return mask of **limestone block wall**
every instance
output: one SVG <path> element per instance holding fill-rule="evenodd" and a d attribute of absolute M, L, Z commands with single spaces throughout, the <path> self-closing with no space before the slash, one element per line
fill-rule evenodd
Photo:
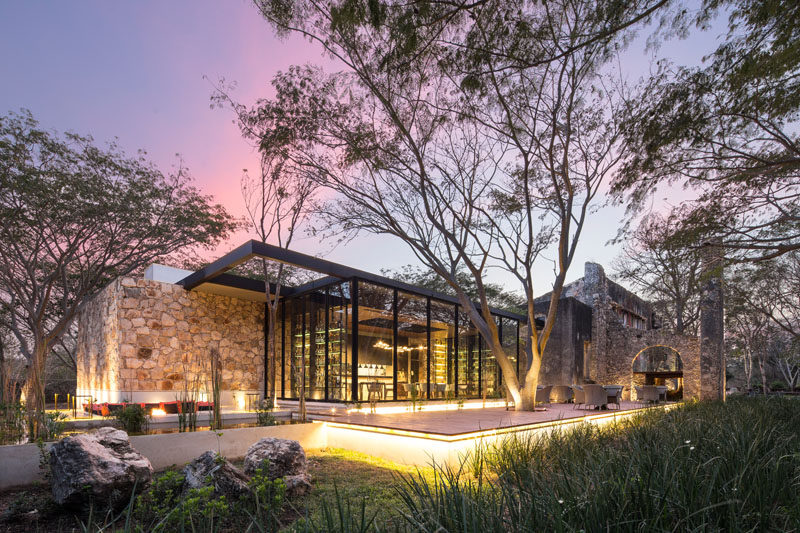
<path fill-rule="evenodd" d="M 623 327 L 616 313 L 609 307 L 598 304 L 593 310 L 590 378 L 599 383 L 624 385 L 623 398 L 630 399 L 631 386 L 642 384 L 635 381 L 637 376 L 632 373 L 632 361 L 640 351 L 651 346 L 669 346 L 679 353 L 683 366 L 684 399 L 700 397 L 700 340 L 696 337 L 675 334 L 664 330 L 639 330 Z"/>
<path fill-rule="evenodd" d="M 156 281 L 124 277 L 114 281 L 85 306 L 79 317 L 79 330 L 77 351 L 78 371 L 78 394 L 91 394 L 101 401 L 118 401 L 125 398 L 135 401 L 173 401 L 187 383 L 199 381 L 202 395 L 210 390 L 210 353 L 212 348 L 219 350 L 222 370 L 223 405 L 233 407 L 240 403 L 248 392 L 263 391 L 264 331 L 264 304 L 225 296 L 185 290 L 180 286 Z"/>

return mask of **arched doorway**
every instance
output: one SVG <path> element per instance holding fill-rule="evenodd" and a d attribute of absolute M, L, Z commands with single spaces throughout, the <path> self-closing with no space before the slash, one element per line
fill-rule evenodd
<path fill-rule="evenodd" d="M 634 387 L 642 385 L 655 385 L 667 387 L 667 396 L 669 400 L 680 400 L 683 395 L 683 365 L 679 352 L 672 347 L 661 345 L 654 345 L 641 350 L 634 358 L 632 362 L 632 384 L 631 388 L 632 396 L 635 396 Z"/>

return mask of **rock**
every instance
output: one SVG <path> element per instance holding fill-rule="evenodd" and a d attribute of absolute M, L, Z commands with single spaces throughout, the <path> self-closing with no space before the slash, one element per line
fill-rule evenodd
<path fill-rule="evenodd" d="M 308 474 L 297 474 L 299 475 L 287 476 L 283 479 L 286 486 L 286 494 L 290 497 L 296 497 L 308 494 L 312 488 Z"/>
<path fill-rule="evenodd" d="M 183 471 L 188 489 L 212 485 L 216 495 L 224 495 L 230 500 L 235 500 L 249 491 L 248 484 L 249 479 L 231 463 L 213 451 L 207 451 L 184 467 Z"/>
<path fill-rule="evenodd" d="M 52 476 L 52 489 L 53 499 L 60 504 L 75 504 L 93 502 L 117 507 L 128 502 L 134 488 L 138 491 L 146 488 L 152 479 L 153 469 L 149 460 L 131 447 L 127 433 L 111 427 L 103 427 L 94 432 L 64 438 L 53 445 L 50 451 L 50 461 Z"/>
<path fill-rule="evenodd" d="M 261 439 L 250 447 L 245 455 L 244 468 L 246 474 L 252 475 L 260 468 L 264 461 L 268 461 L 268 476 L 270 480 L 283 478 L 287 487 L 287 494 L 291 496 L 298 496 L 308 493 L 311 488 L 306 456 L 298 441 L 268 437 Z"/>

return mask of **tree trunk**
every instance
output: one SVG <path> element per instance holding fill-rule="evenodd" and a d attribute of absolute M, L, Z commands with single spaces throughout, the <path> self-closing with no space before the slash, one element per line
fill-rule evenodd
<path fill-rule="evenodd" d="M 7 376 L 6 372 L 5 357 L 5 349 L 3 340 L 0 335 L 0 405 L 6 403 Z M 8 399 L 9 403 L 13 400 L 12 399 Z"/>
<path fill-rule="evenodd" d="M 751 383 L 752 381 L 752 351 L 748 349 L 745 350 L 744 365 L 744 370 L 746 381 L 746 389 L 749 391 L 752 387 Z"/>
<path fill-rule="evenodd" d="M 277 389 L 276 384 L 277 362 L 277 301 L 273 304 L 268 304 L 268 311 L 269 315 L 268 324 L 268 331 L 267 335 L 268 339 L 269 376 L 268 383 L 269 390 L 265 392 L 265 398 L 268 398 L 273 408 L 277 408 Z"/>
<path fill-rule="evenodd" d="M 45 378 L 44 374 L 46 358 L 48 347 L 45 341 L 41 339 L 35 339 L 34 346 L 33 360 L 29 363 L 24 389 L 26 414 L 28 426 L 28 434 L 31 442 L 37 440 L 42 434 L 42 430 L 44 425 L 45 411 L 45 400 L 44 396 Z"/>
<path fill-rule="evenodd" d="M 765 396 L 768 392 L 767 390 L 766 377 L 764 359 L 760 355 L 758 358 L 759 367 L 761 375 L 762 387 L 762 392 Z"/>
<path fill-rule="evenodd" d="M 515 404 L 515 411 L 535 411 L 535 398 L 538 385 L 540 368 L 542 360 L 534 346 L 531 350 L 531 366 L 526 370 L 524 382 L 520 391 L 520 401 Z"/>

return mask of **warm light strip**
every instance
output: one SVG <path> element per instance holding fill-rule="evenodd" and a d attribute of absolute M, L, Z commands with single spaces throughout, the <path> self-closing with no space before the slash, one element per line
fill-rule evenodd
<path fill-rule="evenodd" d="M 636 415 L 647 409 L 661 409 L 666 411 L 675 408 L 679 404 L 672 404 L 664 406 L 657 406 L 628 410 L 620 412 L 616 411 L 608 413 L 563 419 L 559 420 L 493 429 L 452 435 L 440 434 L 398 429 L 329 421 L 323 422 L 328 426 L 359 431 L 448 442 L 454 442 L 477 439 L 519 432 L 557 427 L 585 422 L 610 421 L 631 417 Z"/>
<path fill-rule="evenodd" d="M 347 414 L 361 413 L 368 414 L 392 414 L 416 412 L 450 411 L 464 409 L 472 409 L 496 407 L 506 407 L 506 401 L 490 401 L 484 402 L 480 401 L 467 403 L 466 402 L 461 406 L 455 404 L 424 404 L 421 400 L 414 410 L 411 405 L 391 406 L 377 406 L 373 409 L 368 408 L 348 409 Z"/>

